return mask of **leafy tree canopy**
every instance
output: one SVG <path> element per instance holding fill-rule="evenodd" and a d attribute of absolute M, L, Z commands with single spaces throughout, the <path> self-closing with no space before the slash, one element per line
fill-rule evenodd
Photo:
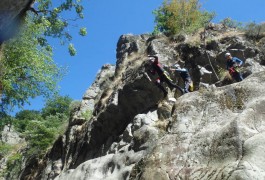
<path fill-rule="evenodd" d="M 46 117 L 52 115 L 60 114 L 64 114 L 69 115 L 69 106 L 73 99 L 68 96 L 56 96 L 51 99 L 47 100 L 45 106 L 42 110 L 41 112 L 43 117 L 45 118 Z"/>
<path fill-rule="evenodd" d="M 77 26 L 74 24 L 77 20 L 85 18 L 83 12 L 84 8 L 82 5 L 82 0 L 66 0 L 58 2 L 54 0 L 36 0 L 36 11 L 39 15 L 32 17 L 35 24 L 44 24 L 48 25 L 44 32 L 45 37 L 39 37 L 39 41 L 40 45 L 44 46 L 48 44 L 46 37 L 52 37 L 60 39 L 61 44 L 66 44 L 64 43 L 72 41 L 72 36 L 69 32 L 69 26 Z M 79 35 L 84 36 L 87 34 L 86 29 L 87 28 L 81 27 L 79 31 Z M 72 44 L 68 45 L 70 55 L 75 55 L 75 50 Z M 76 13 L 67 13 L 72 11 Z M 71 18 L 69 14 L 73 14 Z"/>
<path fill-rule="evenodd" d="M 29 11 L 26 16 L 20 33 L 14 38 L 3 44 L 0 60 L 0 105 L 2 109 L 4 108 L 16 106 L 22 106 L 27 103 L 29 98 L 34 98 L 42 95 L 47 97 L 56 91 L 56 85 L 58 81 L 60 81 L 65 71 L 62 67 L 58 67 L 53 60 L 53 50 L 47 39 L 49 37 L 60 39 L 62 45 L 69 41 L 69 46 L 68 46 L 70 55 L 75 55 L 76 51 L 74 47 L 70 42 L 72 37 L 68 30 L 71 23 L 83 18 L 83 8 L 81 0 L 64 0 L 60 1 L 50 0 L 36 0 L 35 6 L 33 12 Z M 80 35 L 86 35 L 86 31 L 85 28 L 81 28 L 79 32 Z M 66 12 L 74 10 L 76 13 L 66 13 Z M 75 17 L 69 17 L 69 14 L 73 15 Z"/>
<path fill-rule="evenodd" d="M 28 119 L 29 120 L 34 120 L 35 118 L 35 120 L 40 118 L 41 117 L 41 113 L 39 111 L 35 110 L 23 110 L 21 111 L 17 113 L 16 112 L 15 118 L 18 120 L 24 120 Z"/>
<path fill-rule="evenodd" d="M 56 83 L 60 80 L 62 76 L 62 72 L 60 68 L 55 64 L 52 58 L 52 49 L 48 46 L 44 46 L 46 47 L 40 45 L 38 39 L 42 34 L 45 28 L 45 25 L 37 25 L 33 22 L 27 19 L 27 22 L 22 32 L 18 38 L 11 39 L 10 41 L 6 43 L 3 49 L 3 55 L 1 59 L 1 64 L 0 68 L 1 72 L 0 76 L 0 80 L 2 88 L 2 103 L 6 105 L 15 106 L 23 106 L 25 102 L 27 102 L 28 98 L 34 98 L 38 96 L 43 95 L 48 96 L 50 92 L 54 91 L 56 87 Z"/>
<path fill-rule="evenodd" d="M 69 117 L 69 104 L 71 103 L 72 99 L 67 96 L 61 96 L 57 95 L 47 101 L 44 108 L 39 111 L 31 110 L 23 110 L 17 113 L 14 118 L 10 119 L 12 124 L 18 132 L 19 132 L 24 136 L 28 143 L 31 149 L 29 153 L 30 155 L 43 153 L 55 140 L 57 137 L 65 131 Z"/>
<path fill-rule="evenodd" d="M 200 7 L 199 0 L 164 0 L 163 4 L 158 9 L 154 11 L 155 17 L 156 26 L 155 27 L 154 33 L 158 33 L 160 32 L 164 33 L 168 35 L 173 35 L 181 32 L 190 33 L 194 32 L 195 31 L 200 28 L 205 26 L 205 23 L 209 22 L 213 17 L 215 13 L 204 12 L 200 10 Z"/>

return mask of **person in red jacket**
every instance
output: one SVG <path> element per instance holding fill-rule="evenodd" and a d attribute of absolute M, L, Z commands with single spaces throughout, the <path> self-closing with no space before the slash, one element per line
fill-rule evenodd
<path fill-rule="evenodd" d="M 162 64 L 159 63 L 158 58 L 157 56 L 153 55 L 149 55 L 147 56 L 151 58 L 152 62 L 151 64 L 152 68 L 151 72 L 152 74 L 156 74 L 157 73 L 159 77 L 155 80 L 155 84 L 163 91 L 164 95 L 164 97 L 167 97 L 168 92 L 162 84 L 165 81 L 170 88 L 175 88 L 179 90 L 182 94 L 184 93 L 182 88 L 172 82 L 172 79 L 170 79 L 168 72 L 164 69 Z"/>

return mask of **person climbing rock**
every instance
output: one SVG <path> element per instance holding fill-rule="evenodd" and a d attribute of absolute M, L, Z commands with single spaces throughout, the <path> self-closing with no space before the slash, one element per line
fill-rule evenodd
<path fill-rule="evenodd" d="M 174 68 L 169 68 L 173 71 L 175 71 L 179 73 L 181 78 L 183 79 L 184 83 L 184 91 L 185 93 L 192 92 L 193 90 L 193 82 L 190 75 L 188 70 L 185 68 L 181 68 L 179 64 L 176 64 L 172 67 Z"/>
<path fill-rule="evenodd" d="M 239 70 L 239 67 L 241 67 L 243 63 L 244 62 L 240 59 L 236 57 L 232 57 L 230 53 L 228 52 L 226 53 L 225 54 L 226 64 L 226 68 L 229 72 L 229 73 L 232 77 L 232 78 L 238 82 L 242 81 L 243 79 L 242 75 Z"/>
<path fill-rule="evenodd" d="M 159 63 L 158 58 L 157 56 L 153 55 L 148 55 L 149 58 L 150 56 L 152 70 L 150 71 L 153 75 L 157 73 L 159 77 L 155 80 L 155 84 L 163 91 L 164 95 L 164 97 L 167 97 L 168 92 L 162 84 L 164 83 L 165 81 L 170 88 L 174 88 L 178 89 L 183 95 L 183 91 L 182 88 L 177 85 L 173 83 L 173 81 L 170 77 L 168 73 L 163 67 L 163 65 Z"/>

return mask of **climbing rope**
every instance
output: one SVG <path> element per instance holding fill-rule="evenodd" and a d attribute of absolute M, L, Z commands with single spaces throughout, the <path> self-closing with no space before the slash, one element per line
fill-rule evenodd
<path fill-rule="evenodd" d="M 203 38 L 204 44 L 204 49 L 205 53 L 207 56 L 209 63 L 212 68 L 213 71 L 215 75 L 219 82 L 220 79 L 215 71 L 210 59 L 210 58 L 207 52 L 206 47 L 206 26 L 204 29 L 204 34 Z"/>

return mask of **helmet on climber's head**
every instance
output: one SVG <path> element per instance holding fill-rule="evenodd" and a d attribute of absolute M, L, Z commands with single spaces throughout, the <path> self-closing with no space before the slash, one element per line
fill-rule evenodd
<path fill-rule="evenodd" d="M 148 55 L 150 61 L 156 64 L 158 64 L 158 56 L 156 55 Z"/>
<path fill-rule="evenodd" d="M 228 52 L 226 53 L 225 54 L 225 58 L 227 58 L 231 56 L 232 55 Z"/>
<path fill-rule="evenodd" d="M 174 67 L 178 69 L 180 68 L 180 65 L 179 64 L 175 64 Z"/>

